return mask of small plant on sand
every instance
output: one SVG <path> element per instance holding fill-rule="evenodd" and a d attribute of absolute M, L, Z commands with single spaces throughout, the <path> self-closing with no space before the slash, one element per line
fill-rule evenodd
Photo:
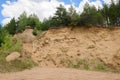
<path fill-rule="evenodd" d="M 93 60 L 83 59 L 76 58 L 78 59 L 71 59 L 70 58 L 66 59 L 66 61 L 67 67 L 71 68 L 82 69 L 89 70 L 102 71 L 111 71 L 111 69 L 106 65 L 104 63 L 97 60 Z"/>

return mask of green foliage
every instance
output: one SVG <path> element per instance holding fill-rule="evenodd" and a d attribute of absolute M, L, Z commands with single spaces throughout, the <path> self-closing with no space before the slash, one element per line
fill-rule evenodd
<path fill-rule="evenodd" d="M 68 13 L 64 6 L 63 5 L 59 5 L 61 6 L 57 7 L 57 10 L 54 16 L 49 18 L 50 19 L 46 19 L 41 23 L 40 27 L 41 25 L 41 30 L 46 30 L 52 27 L 56 27 L 65 26 L 69 26 L 70 24 L 70 20 L 72 23 L 72 19 L 74 21 L 77 19 L 73 17 L 76 17 L 76 15 L 74 16 L 70 14 L 68 14 Z M 72 25 L 76 24 L 74 25 L 78 24 L 73 22 L 71 25 L 74 24 Z M 69 17 L 73 16 L 72 17 L 72 18 Z M 70 13 L 70 12 L 69 11 L 69 13 Z"/>
<path fill-rule="evenodd" d="M 76 11 L 72 5 L 69 9 L 68 14 L 68 15 L 70 19 L 69 27 L 70 26 L 77 26 L 78 24 L 79 19 L 79 15 Z"/>
<path fill-rule="evenodd" d="M 102 9 L 96 9 L 95 6 L 91 6 L 87 3 L 85 4 L 83 12 L 81 14 L 77 13 L 74 7 L 72 6 L 71 5 L 67 12 L 66 8 L 62 5 L 58 5 L 60 6 L 56 8 L 56 11 L 53 17 L 51 17 L 48 19 L 46 19 L 41 23 L 38 18 L 35 14 L 33 14 L 29 16 L 24 12 L 24 13 L 20 15 L 17 21 L 13 18 L 14 19 L 11 19 L 10 23 L 9 23 L 5 26 L 7 31 L 11 34 L 14 35 L 15 33 L 22 32 L 25 30 L 25 26 L 29 26 L 33 29 L 36 30 L 34 29 L 41 30 L 47 30 L 52 27 L 58 27 L 63 26 L 61 27 L 68 26 L 119 26 L 120 24 L 120 0 L 117 0 L 119 1 L 115 4 L 113 1 L 110 5 L 104 4 L 104 5 Z M 36 31 L 32 32 L 35 34 L 37 33 L 35 33 Z"/>
<path fill-rule="evenodd" d="M 72 6 L 71 5 L 67 12 L 66 8 L 62 5 L 58 5 L 60 6 L 56 8 L 56 11 L 53 17 L 48 18 L 50 19 L 45 19 L 41 24 L 38 18 L 35 14 L 33 14 L 29 16 L 24 12 L 23 15 L 22 13 L 16 22 L 14 18 L 6 25 L 6 28 L 9 33 L 14 35 L 16 33 L 21 32 L 25 30 L 25 26 L 31 26 L 32 29 L 34 29 L 34 32 L 33 32 L 36 36 L 36 29 L 39 30 L 47 30 L 52 27 L 59 27 L 63 26 L 61 27 L 68 26 L 117 26 L 115 25 L 119 26 L 120 24 L 120 0 L 116 4 L 113 2 L 109 5 L 104 4 L 103 8 L 101 9 L 96 9 L 95 6 L 91 6 L 87 3 L 85 4 L 83 12 L 81 14 L 77 13 L 74 7 Z"/>
<path fill-rule="evenodd" d="M 101 13 L 93 6 L 90 6 L 87 2 L 84 8 L 84 10 L 80 17 L 79 25 L 82 26 L 94 26 L 103 25 L 104 19 Z"/>
<path fill-rule="evenodd" d="M 13 43 L 12 39 L 11 39 L 10 35 L 6 35 L 4 39 L 4 43 L 3 41 L 1 48 L 3 49 L 1 50 L 6 50 L 12 47 Z"/>
<path fill-rule="evenodd" d="M 72 59 L 68 58 L 67 60 L 66 58 L 67 67 L 72 68 L 82 69 L 89 70 L 103 71 L 111 71 L 111 68 L 107 65 L 104 64 L 104 63 L 97 60 L 93 60 L 83 59 L 75 58 L 77 59 Z"/>
<path fill-rule="evenodd" d="M 30 69 L 34 67 L 35 66 L 37 65 L 30 59 L 26 58 L 20 58 L 14 61 L 8 62 L 4 61 L 0 61 L 0 72 L 4 73 L 7 72 L 12 72 L 21 71 L 26 69 Z"/>
<path fill-rule="evenodd" d="M 8 34 L 8 33 L 4 28 L 0 27 L 0 48 L 1 46 L 4 42 L 5 39 Z"/>
<path fill-rule="evenodd" d="M 79 13 L 78 14 L 72 5 L 67 12 L 66 8 L 62 5 L 61 4 L 58 8 L 57 6 L 57 10 L 54 16 L 50 18 L 49 19 L 42 22 L 42 29 L 46 30 L 51 27 L 67 26 L 119 26 L 120 24 L 120 0 L 116 4 L 113 2 L 109 5 L 104 4 L 103 8 L 101 9 L 96 9 L 95 6 L 90 6 L 87 2 L 86 5 L 85 4 L 84 9 L 82 13 L 81 14 L 80 16 Z"/>
<path fill-rule="evenodd" d="M 41 29 L 42 31 L 47 30 L 51 27 L 54 27 L 51 25 L 55 25 L 55 23 L 51 24 L 53 22 L 50 18 L 49 20 L 45 19 L 41 24 L 40 27 L 41 25 Z"/>
<path fill-rule="evenodd" d="M 5 24 L 5 29 L 11 34 L 13 35 L 17 33 L 22 32 L 25 30 L 26 26 L 30 26 L 33 30 L 35 28 L 39 30 L 41 29 L 40 26 L 40 22 L 37 16 L 34 14 L 27 17 L 27 15 L 24 11 L 24 13 L 22 13 L 19 17 L 17 21 L 13 18 L 14 19 L 10 19 L 12 20 L 6 25 Z"/>
<path fill-rule="evenodd" d="M 55 26 L 68 26 L 69 20 L 69 18 L 67 14 L 66 8 L 62 5 L 61 4 L 58 8 L 57 6 L 57 10 L 54 17 L 53 16 L 53 20 L 58 24 Z"/>
<path fill-rule="evenodd" d="M 37 28 L 38 28 L 39 31 L 40 23 L 40 22 L 38 18 L 34 13 L 32 16 L 31 14 L 28 18 L 28 24 L 26 25 L 31 26 L 32 29 Z"/>
<path fill-rule="evenodd" d="M 0 48 L 0 49 L 3 53 L 4 51 L 7 52 L 8 52 L 8 54 L 11 52 L 15 51 L 20 52 L 21 52 L 22 48 L 22 42 L 21 41 L 16 39 L 15 41 L 12 39 L 10 35 L 7 35 L 4 40 L 4 44 L 3 42 Z"/>
<path fill-rule="evenodd" d="M 10 62 L 6 62 L 6 58 L 10 53 L 15 52 L 20 52 L 22 56 L 22 43 L 22 42 L 16 38 L 14 38 L 6 31 L 6 27 L 0 27 L 0 72 L 7 72 L 16 71 L 20 71 L 25 69 L 29 69 L 37 65 L 30 59 L 26 58 L 25 58 L 21 56 L 21 57 L 16 60 Z"/>
<path fill-rule="evenodd" d="M 12 52 L 17 51 L 17 52 L 21 52 L 22 48 L 22 42 L 19 40 L 13 41 L 13 40 L 10 35 L 6 35 L 4 39 L 4 41 L 1 45 L 0 50 L 0 62 L 1 60 L 4 61 L 6 56 Z"/>
<path fill-rule="evenodd" d="M 111 25 L 115 25 L 117 20 L 118 12 L 116 11 L 117 9 L 117 7 L 113 2 L 110 6 L 109 11 L 110 11 L 109 15 L 110 17 L 110 21 Z"/>
<path fill-rule="evenodd" d="M 14 35 L 16 33 L 17 25 L 15 19 L 13 19 L 15 18 L 11 19 L 9 23 L 5 26 L 6 29 L 9 33 L 10 34 Z"/>
<path fill-rule="evenodd" d="M 37 28 L 34 28 L 33 33 L 32 31 L 33 35 L 37 36 L 37 35 L 42 31 L 37 29 Z"/>
<path fill-rule="evenodd" d="M 113 1 L 113 0 L 111 1 L 113 2 L 109 5 L 106 5 L 106 3 L 101 11 L 105 19 L 107 27 L 108 26 L 119 26 L 120 24 L 120 0 L 117 0 L 119 1 L 115 4 Z"/>
<path fill-rule="evenodd" d="M 17 39 L 13 39 L 10 35 L 6 35 L 4 39 L 4 41 L 1 46 L 0 49 L 0 72 L 7 72 L 16 71 L 20 71 L 25 69 L 29 69 L 35 66 L 36 65 L 31 59 L 25 58 L 22 57 L 16 60 L 10 62 L 6 62 L 6 58 L 5 60 L 6 56 L 7 56 L 11 53 L 13 52 L 17 52 L 16 51 L 21 53 L 22 49 L 22 42 L 21 41 Z"/>
<path fill-rule="evenodd" d="M 22 13 L 18 19 L 20 19 L 18 21 L 18 25 L 17 32 L 23 32 L 25 30 L 25 26 L 27 26 L 28 22 L 27 14 L 24 12 L 23 15 Z"/>
<path fill-rule="evenodd" d="M 104 24 L 104 16 L 102 15 L 102 11 L 100 10 L 98 10 L 94 7 L 96 6 L 90 6 L 87 2 L 86 5 L 85 5 L 83 13 L 80 15 L 78 14 L 73 6 L 71 6 L 67 12 L 66 8 L 62 5 L 60 5 L 59 8 L 58 6 L 54 16 L 49 18 L 48 20 L 44 20 L 41 24 L 41 29 L 43 30 L 47 30 L 48 28 L 55 27 L 64 26 L 62 27 L 67 26 L 103 26 Z"/>
<path fill-rule="evenodd" d="M 32 33 L 34 33 L 32 34 L 36 36 L 38 34 L 36 29 L 34 29 Z"/>
<path fill-rule="evenodd" d="M 27 17 L 26 13 L 25 13 L 21 14 L 21 16 L 19 17 L 18 26 L 18 32 L 20 32 L 24 31 L 26 26 L 30 26 L 33 30 L 35 28 L 39 30 L 40 30 L 40 22 L 37 16 L 34 14 Z"/>

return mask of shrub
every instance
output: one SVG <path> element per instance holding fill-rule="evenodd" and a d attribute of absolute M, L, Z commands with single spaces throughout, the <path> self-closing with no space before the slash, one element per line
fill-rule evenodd
<path fill-rule="evenodd" d="M 96 26 L 101 25 L 99 26 L 103 25 L 104 21 L 104 18 L 100 12 L 101 11 L 99 11 L 93 6 L 88 5 L 90 4 L 86 4 L 84 8 L 84 10 L 80 17 L 79 24 L 81 26 Z"/>
<path fill-rule="evenodd" d="M 34 33 L 32 34 L 36 36 L 38 34 L 38 30 L 35 28 L 32 33 Z"/>
<path fill-rule="evenodd" d="M 8 34 L 6 30 L 1 27 L 0 28 L 0 48 L 2 45 L 3 42 L 4 44 L 5 37 L 9 35 Z"/>
<path fill-rule="evenodd" d="M 105 63 L 98 61 L 100 60 L 93 60 L 83 59 L 75 58 L 77 59 L 72 59 L 68 58 L 67 60 L 66 58 L 67 67 L 72 68 L 81 69 L 90 70 L 103 71 L 112 71 L 111 67 L 108 67 L 110 66 L 103 64 Z M 113 71 L 115 71 L 114 69 Z"/>
<path fill-rule="evenodd" d="M 4 41 L 1 45 L 0 50 L 0 60 L 5 60 L 5 58 L 8 54 L 9 56 L 9 53 L 14 52 L 14 51 L 21 52 L 22 48 L 22 42 L 20 40 L 16 40 L 16 42 L 13 42 L 13 40 L 10 35 L 6 35 L 8 36 L 5 36 Z"/>
<path fill-rule="evenodd" d="M 4 61 L 0 61 L 0 72 L 4 73 L 7 72 L 12 72 L 21 71 L 26 69 L 30 69 L 35 66 L 37 65 L 30 59 L 26 58 L 20 58 L 14 61 L 8 62 L 7 63 L 4 59 Z"/>
<path fill-rule="evenodd" d="M 29 69 L 35 66 L 36 65 L 31 59 L 25 58 L 22 57 L 16 60 L 10 62 L 6 62 L 6 58 L 5 60 L 6 56 L 8 56 L 11 52 L 15 52 L 16 51 L 21 53 L 22 49 L 22 42 L 21 41 L 17 39 L 13 39 L 10 35 L 6 35 L 8 36 L 5 36 L 4 41 L 1 46 L 0 49 L 0 72 L 7 72 L 16 71 L 20 71 L 25 69 Z"/>

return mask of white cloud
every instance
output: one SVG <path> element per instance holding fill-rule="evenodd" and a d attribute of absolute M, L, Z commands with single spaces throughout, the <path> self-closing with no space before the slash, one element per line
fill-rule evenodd
<path fill-rule="evenodd" d="M 53 16 L 56 10 L 56 6 L 57 7 L 61 4 L 62 4 L 67 8 L 71 5 L 69 4 L 64 4 L 66 3 L 59 1 L 61 0 L 18 0 L 15 2 L 6 1 L 6 3 L 2 5 L 3 8 L 2 13 L 3 17 L 4 15 L 4 20 L 2 22 L 4 25 L 10 21 L 10 19 L 12 19 L 14 17 L 17 19 L 20 15 L 21 14 L 25 11 L 28 15 L 33 14 L 33 13 L 37 15 L 41 21 L 42 20 L 45 18 L 49 18 L 47 17 Z M 93 2 L 91 2 L 88 0 L 82 0 L 79 5 L 80 6 L 76 7 L 74 6 L 77 11 L 78 12 L 82 12 L 83 10 L 83 8 L 86 2 L 87 2 L 91 5 L 94 5 L 96 8 L 101 7 L 102 7 L 102 4 L 100 0 L 97 0 Z M 107 3 L 108 3 L 112 0 L 104 0 L 106 4 Z M 72 5 L 76 4 L 74 2 L 74 1 L 75 0 L 69 0 L 73 3 Z"/>
<path fill-rule="evenodd" d="M 79 5 L 78 11 L 82 12 L 85 4 L 87 3 L 91 3 L 87 0 L 83 0 Z"/>
<path fill-rule="evenodd" d="M 84 7 L 86 3 L 89 3 L 90 6 L 94 6 L 93 5 L 98 9 L 98 8 L 102 8 L 103 6 L 102 7 L 102 2 L 99 0 L 93 1 L 95 2 L 91 2 L 88 0 L 83 0 L 79 5 L 79 9 L 78 7 L 77 11 L 82 12 Z"/>
<path fill-rule="evenodd" d="M 99 0 L 94 1 L 96 2 L 91 2 L 92 5 L 96 6 L 97 9 L 100 8 L 104 7 L 103 6 L 101 1 Z"/>
<path fill-rule="evenodd" d="M 111 2 L 111 0 L 104 0 L 104 1 L 106 4 L 110 4 Z"/>
<path fill-rule="evenodd" d="M 11 19 L 12 18 L 7 18 L 3 19 L 2 24 L 3 22 L 3 25 L 7 24 Z"/>
<path fill-rule="evenodd" d="M 111 4 L 111 2 L 112 0 L 104 0 L 105 3 L 107 4 Z M 113 0 L 113 2 L 116 3 L 117 3 L 118 0 Z"/>
<path fill-rule="evenodd" d="M 24 11 L 29 15 L 35 13 L 39 18 L 41 20 L 45 19 L 43 18 L 48 18 L 48 17 L 53 15 L 55 13 L 56 9 L 56 7 L 57 7 L 61 4 L 62 4 L 66 7 L 70 6 L 68 5 L 66 5 L 62 2 L 60 2 L 56 0 L 19 0 L 16 2 L 12 2 L 8 1 L 4 4 L 1 6 L 3 7 L 2 14 L 5 18 L 2 22 L 4 24 L 8 23 L 11 18 L 15 17 L 17 19 L 21 13 L 22 14 Z"/>

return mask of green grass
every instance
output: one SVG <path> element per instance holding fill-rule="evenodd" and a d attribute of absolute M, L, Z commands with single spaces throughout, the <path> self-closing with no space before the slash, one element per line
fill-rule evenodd
<path fill-rule="evenodd" d="M 20 58 L 18 59 L 10 62 L 2 61 L 0 63 L 0 72 L 4 73 L 7 72 L 12 72 L 21 71 L 26 69 L 30 69 L 36 66 L 36 65 L 31 59 L 25 58 Z"/>
<path fill-rule="evenodd" d="M 113 69 L 109 66 L 104 64 L 103 62 L 96 60 L 80 59 L 78 57 L 77 59 L 73 59 L 69 58 L 67 60 L 66 58 L 66 63 L 68 68 L 73 68 L 85 70 L 99 71 L 106 71 L 115 72 L 119 70 Z"/>
<path fill-rule="evenodd" d="M 13 52 L 17 52 L 21 53 L 22 56 L 22 42 L 21 41 L 16 39 L 14 42 L 13 39 L 11 37 L 7 37 L 4 44 L 2 44 L 2 46 L 0 48 L 0 72 L 8 72 L 21 71 L 26 69 L 30 69 L 35 66 L 37 65 L 31 60 L 32 59 L 26 58 L 21 56 L 21 57 L 15 60 L 10 62 L 6 62 L 6 58 L 5 60 L 6 56 L 7 56 L 11 53 Z"/>

